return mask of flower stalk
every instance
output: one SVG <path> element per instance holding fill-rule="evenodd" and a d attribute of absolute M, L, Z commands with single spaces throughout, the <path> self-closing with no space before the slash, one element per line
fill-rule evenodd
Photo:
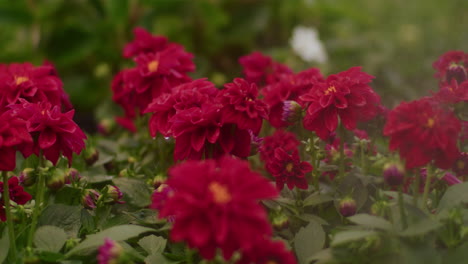
<path fill-rule="evenodd" d="M 433 177 L 432 167 L 430 163 L 429 163 L 426 168 L 427 168 L 426 173 L 426 178 L 423 195 L 422 206 L 423 209 L 428 209 L 428 205 L 427 204 L 428 200 L 428 196 L 430 188 L 432 175 Z"/>
<path fill-rule="evenodd" d="M 37 183 L 36 190 L 36 195 L 35 206 L 33 212 L 31 226 L 28 236 L 27 243 L 27 247 L 32 247 L 32 245 L 34 234 L 36 230 L 39 215 L 42 210 L 42 206 L 45 187 L 45 173 L 43 169 L 44 167 L 44 158 L 41 151 L 40 155 L 39 156 L 39 170 Z"/>
<path fill-rule="evenodd" d="M 10 249 L 9 251 L 11 255 L 14 264 L 15 262 L 16 264 L 16 239 L 14 229 L 12 216 L 10 204 L 10 199 L 9 188 L 7 171 L 2 171 L 3 185 L 4 189 L 3 192 L 3 196 L 6 214 L 6 218 L 8 229 L 8 233 L 10 244 Z"/>
<path fill-rule="evenodd" d="M 344 143 L 345 131 L 342 123 L 340 123 L 339 127 L 338 125 L 339 139 L 340 139 L 339 150 L 340 155 L 339 158 L 339 172 L 338 177 L 339 179 L 343 179 L 345 170 L 345 162 Z"/>

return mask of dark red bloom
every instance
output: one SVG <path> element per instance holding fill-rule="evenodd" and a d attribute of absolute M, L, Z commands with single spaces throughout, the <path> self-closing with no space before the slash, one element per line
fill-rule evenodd
<path fill-rule="evenodd" d="M 261 128 L 263 119 L 266 119 L 268 115 L 268 109 L 266 104 L 257 98 L 258 94 L 258 89 L 256 83 L 250 83 L 245 80 L 237 77 L 233 82 L 224 85 L 225 88 L 218 95 L 218 100 L 222 105 L 221 111 L 223 123 L 231 123 L 236 125 L 241 129 L 252 130 L 254 134 L 258 134 Z"/>
<path fill-rule="evenodd" d="M 235 264 L 292 264 L 296 264 L 297 262 L 294 255 L 291 251 L 287 250 L 285 246 L 283 241 L 275 241 L 263 239 L 264 240 L 258 240 L 253 247 L 248 250 L 242 252 L 242 256 L 240 260 Z"/>
<path fill-rule="evenodd" d="M 161 210 L 167 200 L 173 192 L 172 188 L 171 188 L 166 184 L 162 184 L 156 189 L 155 189 L 152 195 L 151 200 L 152 198 L 152 203 L 149 207 L 156 210 Z"/>
<path fill-rule="evenodd" d="M 256 83 L 257 85 L 261 87 L 266 84 L 271 84 L 276 82 L 281 79 L 281 76 L 285 74 L 291 74 L 292 70 L 287 66 L 274 61 L 273 61 L 271 57 L 263 55 L 263 54 L 257 51 L 239 58 L 239 62 L 243 67 L 243 73 L 247 81 Z"/>
<path fill-rule="evenodd" d="M 440 88 L 438 92 L 434 94 L 434 99 L 439 102 L 443 104 L 453 104 L 464 101 L 467 102 L 468 100 L 468 81 L 465 81 L 459 84 L 456 80 L 452 80 L 451 83 L 443 83 Z"/>
<path fill-rule="evenodd" d="M 34 148 L 31 150 L 38 156 L 41 149 L 44 157 L 56 165 L 61 153 L 66 157 L 71 165 L 73 153 L 80 154 L 85 145 L 84 141 L 87 137 L 73 120 L 74 110 L 65 113 L 61 113 L 58 106 L 53 106 L 47 102 L 32 104 L 22 100 L 22 104 L 18 104 L 11 106 L 15 112 L 21 118 L 27 121 L 27 129 L 34 139 Z"/>
<path fill-rule="evenodd" d="M 346 129 L 351 130 L 355 130 L 357 121 L 366 121 L 371 119 L 378 113 L 379 109 L 380 98 L 371 88 L 368 84 L 374 77 L 361 71 L 361 67 L 353 67 L 348 70 L 337 74 L 331 75 L 324 81 L 317 81 L 312 89 L 306 94 L 300 97 L 304 102 L 308 102 L 308 106 L 306 115 L 303 121 L 304 127 L 309 130 L 315 131 L 318 136 L 324 140 L 328 137 L 330 133 L 336 130 L 338 123 L 338 117 L 340 117 L 341 122 Z"/>
<path fill-rule="evenodd" d="M 174 224 L 169 235 L 173 241 L 186 241 L 191 248 L 197 248 L 204 259 L 212 259 L 215 255 L 217 247 L 221 250 L 225 259 L 230 259 L 235 251 L 251 248 L 254 241 L 261 237 L 269 236 L 271 232 L 271 227 L 268 221 L 266 212 L 258 202 L 259 200 L 273 198 L 279 195 L 274 187 L 262 176 L 258 173 L 251 171 L 247 162 L 227 156 L 217 161 L 212 160 L 198 161 L 187 161 L 171 169 L 167 183 L 174 191 L 161 210 L 159 216 L 163 217 L 174 216 Z"/>
<path fill-rule="evenodd" d="M 284 101 L 296 101 L 300 106 L 304 107 L 305 103 L 299 98 L 304 94 L 311 90 L 315 82 L 323 80 L 323 76 L 317 68 L 312 68 L 296 74 L 282 75 L 282 78 L 276 82 L 267 86 L 261 91 L 264 97 L 264 100 L 270 108 L 270 113 L 268 119 L 271 125 L 277 128 L 287 126 L 292 123 L 284 120 Z"/>
<path fill-rule="evenodd" d="M 205 104 L 200 108 L 192 108 L 180 111 L 171 119 L 173 123 L 172 127 L 173 135 L 176 140 L 174 155 L 174 160 L 193 159 L 200 159 L 204 156 L 206 158 L 218 158 L 227 153 L 240 157 L 247 157 L 250 153 L 250 143 L 251 137 L 247 130 L 242 130 L 233 125 L 221 123 L 220 106 L 215 104 Z"/>
<path fill-rule="evenodd" d="M 289 132 L 282 130 L 276 130 L 274 134 L 270 136 L 264 138 L 261 145 L 259 149 L 260 155 L 260 159 L 267 164 L 274 160 L 275 152 L 276 148 L 282 148 L 286 153 L 291 154 L 296 150 L 301 143 L 300 142 L 294 133 Z"/>
<path fill-rule="evenodd" d="M 175 86 L 191 81 L 187 73 L 195 70 L 195 66 L 192 60 L 194 55 L 185 51 L 181 45 L 173 43 L 168 43 L 166 38 L 151 35 L 143 29 L 137 28 L 135 31 L 135 40 L 127 45 L 124 52 L 124 57 L 132 57 L 137 65 L 135 68 L 123 70 L 115 76 L 112 83 L 113 99 L 116 103 L 122 106 L 125 112 L 124 118 L 128 119 L 132 119 L 138 114 L 143 114 L 149 104 L 156 98 L 164 93 L 168 93 Z"/>
<path fill-rule="evenodd" d="M 468 79 L 467 71 L 468 67 L 468 55 L 462 51 L 449 51 L 444 54 L 438 58 L 438 60 L 433 63 L 433 68 L 437 70 L 435 77 L 441 80 L 441 83 L 451 83 L 453 79 L 459 84 L 460 84 Z"/>
<path fill-rule="evenodd" d="M 24 205 L 25 204 L 30 200 L 32 199 L 32 196 L 28 193 L 24 191 L 23 187 L 19 185 L 19 181 L 17 177 L 11 177 L 8 181 L 8 183 L 10 199 L 11 200 L 20 205 Z M 0 191 L 2 198 L 0 201 L 0 220 L 2 221 L 6 221 L 6 214 L 4 206 L 5 206 L 4 195 L 3 196 L 4 189 L 3 182 L 0 182 Z"/>
<path fill-rule="evenodd" d="M 155 53 L 160 51 L 166 48 L 169 44 L 167 38 L 163 36 L 153 36 L 143 28 L 139 27 L 135 27 L 133 31 L 135 37 L 133 41 L 125 45 L 123 53 L 123 57 L 127 58 L 131 58 L 145 53 Z"/>
<path fill-rule="evenodd" d="M 107 264 L 120 263 L 119 259 L 122 255 L 124 251 L 124 249 L 117 242 L 107 238 L 104 239 L 104 244 L 99 247 L 98 252 L 97 258 L 98 264 Z"/>
<path fill-rule="evenodd" d="M 460 122 L 453 113 L 440 107 L 427 98 L 409 102 L 409 103 L 404 102 L 391 111 L 384 128 L 384 135 L 390 136 L 390 150 L 399 150 L 400 156 L 406 160 L 406 169 L 422 166 L 434 160 L 437 167 L 444 169 L 450 168 L 459 155 L 459 151 L 457 147 L 457 140 L 461 127 Z"/>
<path fill-rule="evenodd" d="M 165 136 L 172 136 L 172 119 L 177 112 L 180 111 L 192 108 L 199 108 L 204 104 L 214 104 L 213 99 L 217 96 L 218 91 L 214 84 L 204 79 L 199 79 L 186 83 L 173 88 L 170 92 L 162 94 L 153 100 L 144 113 L 150 112 L 154 114 L 150 118 L 149 124 L 150 132 L 154 138 L 158 132 Z"/>
<path fill-rule="evenodd" d="M 14 63 L 0 68 L 0 112 L 5 111 L 7 105 L 19 102 L 20 98 L 32 103 L 41 102 L 49 102 L 53 105 L 59 106 L 59 108 L 62 108 L 62 104 L 65 108 L 71 108 L 71 104 L 66 93 L 64 92 L 62 82 L 58 77 L 54 68 L 51 64 L 47 64 L 36 67 L 29 63 Z"/>
<path fill-rule="evenodd" d="M 11 171 L 15 169 L 16 165 L 16 150 L 19 150 L 23 152 L 23 155 L 28 156 L 27 149 L 30 149 L 30 145 L 32 145 L 32 139 L 30 135 L 27 130 L 26 121 L 19 118 L 14 115 L 13 111 L 9 110 L 0 115 L 0 171 Z"/>
<path fill-rule="evenodd" d="M 305 174 L 312 171 L 313 167 L 309 163 L 305 161 L 301 162 L 297 148 L 291 155 L 281 148 L 276 148 L 274 158 L 271 162 L 267 164 L 267 170 L 275 177 L 276 181 L 276 185 L 279 190 L 283 189 L 285 182 L 289 189 L 293 189 L 295 186 L 301 189 L 307 189 L 308 187 L 307 179 L 305 178 Z"/>

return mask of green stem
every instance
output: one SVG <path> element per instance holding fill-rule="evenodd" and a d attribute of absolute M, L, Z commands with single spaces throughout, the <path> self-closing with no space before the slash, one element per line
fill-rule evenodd
<path fill-rule="evenodd" d="M 9 251 L 12 257 L 13 263 L 16 263 L 16 257 L 17 259 L 16 252 L 16 239 L 14 231 L 13 221 L 11 211 L 10 202 L 10 198 L 8 180 L 8 176 L 6 171 L 2 171 L 3 185 L 4 189 L 3 191 L 4 203 L 5 207 L 7 224 L 8 228 L 8 232 L 10 244 L 10 249 Z"/>
<path fill-rule="evenodd" d="M 39 215 L 42 209 L 42 206 L 45 188 L 45 177 L 43 169 L 44 166 L 43 161 L 42 151 L 39 156 L 39 168 L 38 179 L 36 189 L 36 193 L 35 206 L 33 212 L 31 226 L 28 237 L 27 243 L 27 247 L 32 247 L 33 239 L 36 229 Z"/>
<path fill-rule="evenodd" d="M 415 180 L 413 186 L 413 198 L 414 206 L 417 207 L 418 207 L 418 201 L 419 195 L 420 183 L 421 177 L 419 172 L 417 172 L 415 176 Z"/>
<path fill-rule="evenodd" d="M 339 162 L 339 171 L 338 178 L 340 179 L 344 178 L 345 164 L 344 144 L 344 142 L 345 132 L 342 124 L 340 123 L 338 127 L 339 137 L 340 142 L 339 149 L 340 153 Z"/>
<path fill-rule="evenodd" d="M 402 223 L 403 230 L 407 228 L 407 220 L 405 211 L 404 207 L 403 192 L 403 188 L 401 185 L 398 189 L 398 201 L 400 212 L 401 219 Z"/>
<path fill-rule="evenodd" d="M 431 183 L 432 174 L 432 168 L 431 164 L 428 164 L 426 168 L 426 180 L 424 188 L 423 197 L 423 201 L 422 203 L 423 209 L 428 209 L 427 206 L 428 196 Z"/>
<path fill-rule="evenodd" d="M 366 156 L 364 152 L 364 147 L 365 143 L 361 142 L 360 146 L 360 150 L 361 166 L 362 174 L 365 175 L 366 175 L 367 167 Z"/>

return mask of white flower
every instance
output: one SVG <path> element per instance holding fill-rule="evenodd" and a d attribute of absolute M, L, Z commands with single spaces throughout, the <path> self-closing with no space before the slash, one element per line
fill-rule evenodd
<path fill-rule="evenodd" d="M 315 61 L 321 63 L 325 63 L 327 60 L 327 55 L 324 47 L 318 36 L 317 30 L 313 28 L 309 28 L 304 26 L 296 26 L 293 32 L 290 44 L 295 53 L 305 61 L 310 62 Z"/>

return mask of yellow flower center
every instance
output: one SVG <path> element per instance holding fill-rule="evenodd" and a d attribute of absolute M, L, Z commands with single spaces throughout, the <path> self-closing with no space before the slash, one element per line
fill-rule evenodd
<path fill-rule="evenodd" d="M 294 166 L 293 163 L 288 163 L 286 166 L 286 170 L 287 172 L 291 172 L 292 171 Z"/>
<path fill-rule="evenodd" d="M 20 84 L 29 80 L 29 78 L 27 77 L 21 76 L 17 77 L 16 75 L 15 79 L 15 83 L 16 85 L 20 85 Z"/>
<path fill-rule="evenodd" d="M 461 160 L 459 160 L 456 165 L 457 165 L 457 168 L 461 170 L 465 168 L 465 162 Z"/>
<path fill-rule="evenodd" d="M 277 264 L 279 263 L 273 260 L 269 260 L 265 263 L 268 264 Z"/>
<path fill-rule="evenodd" d="M 337 91 L 335 86 L 331 86 L 329 87 L 328 87 L 324 94 L 327 95 L 329 95 L 331 93 L 336 93 Z"/>
<path fill-rule="evenodd" d="M 149 63 L 148 64 L 148 68 L 149 72 L 153 73 L 157 71 L 158 70 L 159 62 L 160 61 L 154 60 Z"/>
<path fill-rule="evenodd" d="M 208 188 L 211 193 L 212 193 L 215 203 L 221 204 L 225 204 L 231 201 L 232 199 L 232 197 L 227 187 L 217 182 L 211 182 Z"/>
<path fill-rule="evenodd" d="M 429 118 L 427 121 L 427 127 L 432 128 L 433 127 L 435 122 L 433 118 Z"/>

